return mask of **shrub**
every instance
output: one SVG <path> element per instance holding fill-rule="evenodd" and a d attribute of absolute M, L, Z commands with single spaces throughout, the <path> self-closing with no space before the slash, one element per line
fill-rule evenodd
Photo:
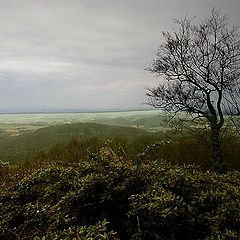
<path fill-rule="evenodd" d="M 92 239 L 105 240 L 117 240 L 116 233 L 112 231 L 108 231 L 107 227 L 105 226 L 109 223 L 107 221 L 103 220 L 103 221 L 96 224 L 96 225 L 87 226 L 73 227 L 75 228 L 69 227 L 69 228 L 65 230 L 47 234 L 42 237 L 35 237 L 34 240 L 63 240 L 61 239 L 70 240 L 74 240 L 72 239 L 79 240 L 77 239 L 86 240 Z"/>
<path fill-rule="evenodd" d="M 233 172 L 226 175 L 219 175 L 214 173 L 197 171 L 190 167 L 173 167 L 169 168 L 157 166 L 154 170 L 155 176 L 155 180 L 152 186 L 147 189 L 147 191 L 131 196 L 131 210 L 129 214 L 138 218 L 139 229 L 142 231 L 138 232 L 143 239 L 156 239 L 156 235 L 160 239 L 225 239 L 224 236 L 236 235 L 239 239 L 240 219 L 240 184 L 236 177 L 240 174 L 237 172 Z"/>
<path fill-rule="evenodd" d="M 74 162 L 68 164 L 60 161 L 59 165 L 47 166 L 32 173 L 1 192 L 0 197 L 0 239 L 73 239 L 122 239 L 235 239 L 239 239 L 240 219 L 240 173 L 236 171 L 224 175 L 208 172 L 202 172 L 194 166 L 175 166 L 158 159 L 152 159 L 148 156 L 146 161 L 140 158 L 136 163 L 128 161 L 121 157 L 108 158 L 103 154 L 91 160 L 83 160 L 78 163 Z M 145 155 L 150 151 L 144 151 Z"/>

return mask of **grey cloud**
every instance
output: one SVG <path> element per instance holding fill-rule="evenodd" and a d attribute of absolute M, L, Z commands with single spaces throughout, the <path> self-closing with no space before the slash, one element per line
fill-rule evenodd
<path fill-rule="evenodd" d="M 144 70 L 151 62 L 162 39 L 161 30 L 170 30 L 174 27 L 172 19 L 182 17 L 187 13 L 192 16 L 198 15 L 200 19 L 207 16 L 213 6 L 230 16 L 233 23 L 238 25 L 240 20 L 238 12 L 240 5 L 240 0 L 181 0 L 124 0 L 120 1 L 108 0 L 44 0 L 40 1 L 28 0 L 8 1 L 0 0 L 0 92 L 0 109 L 16 109 L 46 109 L 73 108 L 82 109 L 139 107 L 141 103 L 146 101 L 144 94 L 145 86 L 156 83 L 157 79 Z"/>

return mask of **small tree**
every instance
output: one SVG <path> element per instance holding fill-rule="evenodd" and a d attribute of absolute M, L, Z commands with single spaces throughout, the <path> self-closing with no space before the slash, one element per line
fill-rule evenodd
<path fill-rule="evenodd" d="M 226 98 L 231 102 L 229 95 L 232 91 L 240 86 L 240 39 L 237 27 L 229 27 L 227 16 L 221 16 L 217 10 L 213 9 L 209 18 L 194 26 L 192 19 L 185 18 L 182 20 L 177 20 L 178 29 L 172 33 L 167 32 L 163 32 L 163 36 L 165 41 L 159 48 L 156 60 L 154 60 L 148 70 L 158 75 L 164 77 L 162 82 L 156 87 L 147 89 L 147 95 L 149 100 L 149 104 L 157 108 L 176 113 L 182 111 L 189 113 L 193 117 L 202 117 L 206 118 L 209 124 L 210 134 L 211 158 L 217 170 L 223 170 L 224 164 L 222 157 L 221 150 L 220 131 L 224 124 L 224 106 Z"/>

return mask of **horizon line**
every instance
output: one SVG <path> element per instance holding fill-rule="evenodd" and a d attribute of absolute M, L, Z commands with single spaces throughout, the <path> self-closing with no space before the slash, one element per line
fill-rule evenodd
<path fill-rule="evenodd" d="M 122 108 L 118 108 L 116 109 L 104 109 L 98 110 L 100 109 L 86 110 L 71 109 L 65 110 L 43 110 L 35 110 L 17 111 L 0 111 L 0 114 L 42 114 L 67 113 L 98 113 L 117 112 L 122 112 L 141 111 L 151 111 L 158 110 L 155 108 L 151 108 L 153 109 L 147 108 L 132 108 L 126 109 Z M 160 110 L 159 108 L 158 111 Z"/>

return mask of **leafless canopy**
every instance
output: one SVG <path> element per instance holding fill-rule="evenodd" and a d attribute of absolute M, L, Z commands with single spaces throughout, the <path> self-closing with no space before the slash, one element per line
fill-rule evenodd
<path fill-rule="evenodd" d="M 224 124 L 223 106 L 226 97 L 231 102 L 229 94 L 236 90 L 240 84 L 240 39 L 237 27 L 228 27 L 228 18 L 225 16 L 221 16 L 217 10 L 213 9 L 209 18 L 201 23 L 196 25 L 192 25 L 193 20 L 186 18 L 177 22 L 178 28 L 174 33 L 163 32 L 163 36 L 166 40 L 160 47 L 157 53 L 157 58 L 152 64 L 148 70 L 158 75 L 163 76 L 166 81 L 155 88 L 148 88 L 147 96 L 149 100 L 149 104 L 155 107 L 174 112 L 181 111 L 185 111 L 189 113 L 194 113 L 207 118 L 213 124 L 219 124 L 219 128 Z"/>
<path fill-rule="evenodd" d="M 148 88 L 147 95 L 149 100 L 149 104 L 157 108 L 176 113 L 182 111 L 202 117 L 205 117 L 208 121 L 210 129 L 210 141 L 211 159 L 214 162 L 216 169 L 223 171 L 225 168 L 221 150 L 220 132 L 225 120 L 225 112 L 231 116 L 236 111 L 239 115 L 240 85 L 240 36 L 237 27 L 230 27 L 228 24 L 228 18 L 219 14 L 217 10 L 213 9 L 208 19 L 198 24 L 193 25 L 193 20 L 186 18 L 176 21 L 178 29 L 172 33 L 167 32 L 163 32 L 164 42 L 160 47 L 157 53 L 157 57 L 148 70 L 160 77 L 163 77 L 162 82 L 156 88 Z"/>

